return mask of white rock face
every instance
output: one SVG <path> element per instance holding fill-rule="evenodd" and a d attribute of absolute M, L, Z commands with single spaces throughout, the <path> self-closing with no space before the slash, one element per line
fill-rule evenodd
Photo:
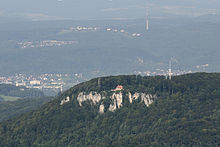
<path fill-rule="evenodd" d="M 136 92 L 133 96 L 133 99 L 136 100 L 139 98 L 140 95 L 141 94 Z"/>
<path fill-rule="evenodd" d="M 129 102 L 132 103 L 134 101 L 132 100 L 136 100 L 140 97 L 140 93 L 137 93 L 137 92 L 132 95 L 129 91 L 128 95 L 129 97 Z"/>
<path fill-rule="evenodd" d="M 113 93 L 113 96 L 112 94 L 111 98 L 114 102 L 114 104 L 111 104 L 109 107 L 109 111 L 113 111 L 112 112 L 116 110 L 118 108 L 122 107 L 123 100 L 123 96 L 121 91 L 120 93 L 116 94 L 118 93 Z"/>
<path fill-rule="evenodd" d="M 144 102 L 147 107 L 151 104 L 152 104 L 154 100 L 154 99 L 157 97 L 150 94 L 141 93 L 141 101 Z"/>
<path fill-rule="evenodd" d="M 62 104 L 66 103 L 70 101 L 70 97 L 68 95 L 66 98 L 61 101 L 60 105 L 64 105 Z"/>
<path fill-rule="evenodd" d="M 109 111 L 110 111 L 114 112 L 117 108 L 115 100 L 113 105 L 112 103 L 109 107 Z"/>
<path fill-rule="evenodd" d="M 100 104 L 99 106 L 99 112 L 100 114 L 104 113 L 105 109 L 105 108 L 104 104 L 102 104 L 98 103 L 103 99 L 106 99 L 106 96 L 102 94 L 102 95 L 96 92 L 91 92 L 88 94 L 84 94 L 86 93 L 82 92 L 78 94 L 77 100 L 80 106 L 82 106 L 82 103 L 86 101 L 90 101 L 94 104 Z M 136 92 L 133 94 L 130 93 L 130 91 L 127 95 L 129 99 L 129 101 L 132 105 L 133 101 L 134 101 L 140 98 L 141 100 L 147 107 L 154 102 L 154 100 L 158 97 L 155 95 L 144 93 L 140 93 Z M 117 109 L 122 107 L 123 105 L 123 95 L 121 91 L 118 93 L 116 92 L 111 95 L 110 98 L 113 102 L 113 104 L 111 104 L 108 106 L 107 107 L 108 110 L 113 112 Z M 62 105 L 70 101 L 70 97 L 68 95 L 66 98 L 61 101 L 60 105 Z"/>
<path fill-rule="evenodd" d="M 82 92 L 78 95 L 77 99 L 79 103 L 80 106 L 82 106 L 82 102 L 84 102 L 88 100 L 92 101 L 94 105 L 95 104 L 98 103 L 102 98 L 101 94 L 99 94 L 96 92 L 91 92 L 88 94 L 87 95 Z"/>
<path fill-rule="evenodd" d="M 151 104 L 153 103 L 154 99 L 158 98 L 156 96 L 155 94 L 154 96 L 151 94 L 141 93 L 137 93 L 137 92 L 132 95 L 129 91 L 128 95 L 129 99 L 130 104 L 131 103 L 135 100 L 136 100 L 140 97 L 142 102 L 144 102 L 147 107 Z"/>
<path fill-rule="evenodd" d="M 99 113 L 102 114 L 103 114 L 105 109 L 104 104 L 101 104 L 99 108 Z"/>

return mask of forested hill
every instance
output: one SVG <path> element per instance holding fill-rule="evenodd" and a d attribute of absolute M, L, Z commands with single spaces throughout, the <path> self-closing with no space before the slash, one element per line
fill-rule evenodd
<path fill-rule="evenodd" d="M 91 80 L 77 85 L 63 93 L 54 100 L 45 105 L 38 110 L 21 116 L 21 117 L 4 122 L 0 124 L 0 146 L 96 146 L 124 146 L 128 147 L 139 146 L 220 146 L 220 73 L 196 73 L 173 77 L 171 81 L 162 76 L 148 77 L 144 77 L 132 75 L 122 76 L 103 77 Z"/>

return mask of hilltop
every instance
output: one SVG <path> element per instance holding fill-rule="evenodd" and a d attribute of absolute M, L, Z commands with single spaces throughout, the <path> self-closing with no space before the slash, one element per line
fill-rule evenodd
<path fill-rule="evenodd" d="M 77 85 L 61 94 L 54 100 L 46 104 L 38 110 L 25 114 L 20 117 L 6 121 L 0 124 L 0 146 L 118 146 L 181 146 L 220 146 L 220 132 L 220 108 L 220 73 L 196 73 L 172 77 L 173 79 L 169 80 L 162 76 L 149 77 L 145 77 L 133 75 L 102 77 L 91 80 Z"/>

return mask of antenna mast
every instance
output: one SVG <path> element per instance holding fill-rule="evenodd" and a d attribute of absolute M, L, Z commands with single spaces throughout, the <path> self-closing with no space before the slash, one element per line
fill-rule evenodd
<path fill-rule="evenodd" d="M 169 80 L 173 79 L 172 78 L 172 63 L 170 59 L 169 64 L 169 68 L 168 72 Z"/>
<path fill-rule="evenodd" d="M 147 32 L 149 29 L 149 18 L 148 20 L 149 16 L 149 9 L 150 8 L 146 7 L 146 26 L 145 27 L 147 28 L 145 28 Z"/>

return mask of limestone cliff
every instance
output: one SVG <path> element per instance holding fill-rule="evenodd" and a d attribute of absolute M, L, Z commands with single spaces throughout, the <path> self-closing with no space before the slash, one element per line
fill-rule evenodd
<path fill-rule="evenodd" d="M 66 98 L 61 101 L 60 105 L 62 105 L 70 101 L 70 97 L 68 95 Z"/>
<path fill-rule="evenodd" d="M 157 97 L 158 96 L 146 93 L 140 93 L 136 92 L 133 94 L 132 95 L 129 91 L 127 94 L 123 94 L 122 91 L 118 91 L 120 92 L 114 92 L 109 96 L 105 93 L 103 93 L 91 92 L 87 94 L 84 92 L 80 92 L 77 97 L 77 100 L 80 106 L 84 105 L 83 104 L 83 102 L 90 101 L 92 104 L 100 106 L 99 107 L 99 113 L 101 114 L 105 112 L 105 110 L 108 110 L 113 112 L 117 109 L 121 108 L 123 106 L 124 98 L 128 98 L 130 103 L 132 104 L 134 100 L 141 99 L 141 103 L 142 101 L 147 107 L 154 102 L 154 101 Z M 111 100 L 111 104 L 110 105 L 106 107 L 102 102 L 102 100 L 106 99 L 108 98 Z M 61 101 L 61 105 L 62 105 L 70 101 L 70 97 L 69 96 L 67 97 Z"/>
<path fill-rule="evenodd" d="M 123 100 L 123 96 L 121 91 L 120 93 L 113 93 L 111 97 L 111 99 L 112 99 L 114 103 L 112 104 L 110 104 L 109 109 L 109 111 L 113 111 L 112 112 L 116 110 L 118 108 L 122 107 Z"/>
<path fill-rule="evenodd" d="M 132 95 L 130 92 L 128 94 L 130 103 L 134 102 L 133 101 L 133 100 L 137 100 L 140 96 L 142 102 L 144 102 L 146 106 L 148 106 L 153 103 L 154 99 L 157 98 L 156 95 L 149 94 L 143 93 L 137 93 L 137 92 Z"/>
<path fill-rule="evenodd" d="M 78 95 L 77 99 L 79 103 L 80 106 L 82 106 L 82 102 L 88 101 L 89 100 L 93 102 L 93 104 L 95 104 L 99 102 L 100 100 L 106 98 L 100 95 L 102 94 L 98 94 L 97 92 L 91 92 L 88 94 L 86 94 L 82 92 Z"/>

